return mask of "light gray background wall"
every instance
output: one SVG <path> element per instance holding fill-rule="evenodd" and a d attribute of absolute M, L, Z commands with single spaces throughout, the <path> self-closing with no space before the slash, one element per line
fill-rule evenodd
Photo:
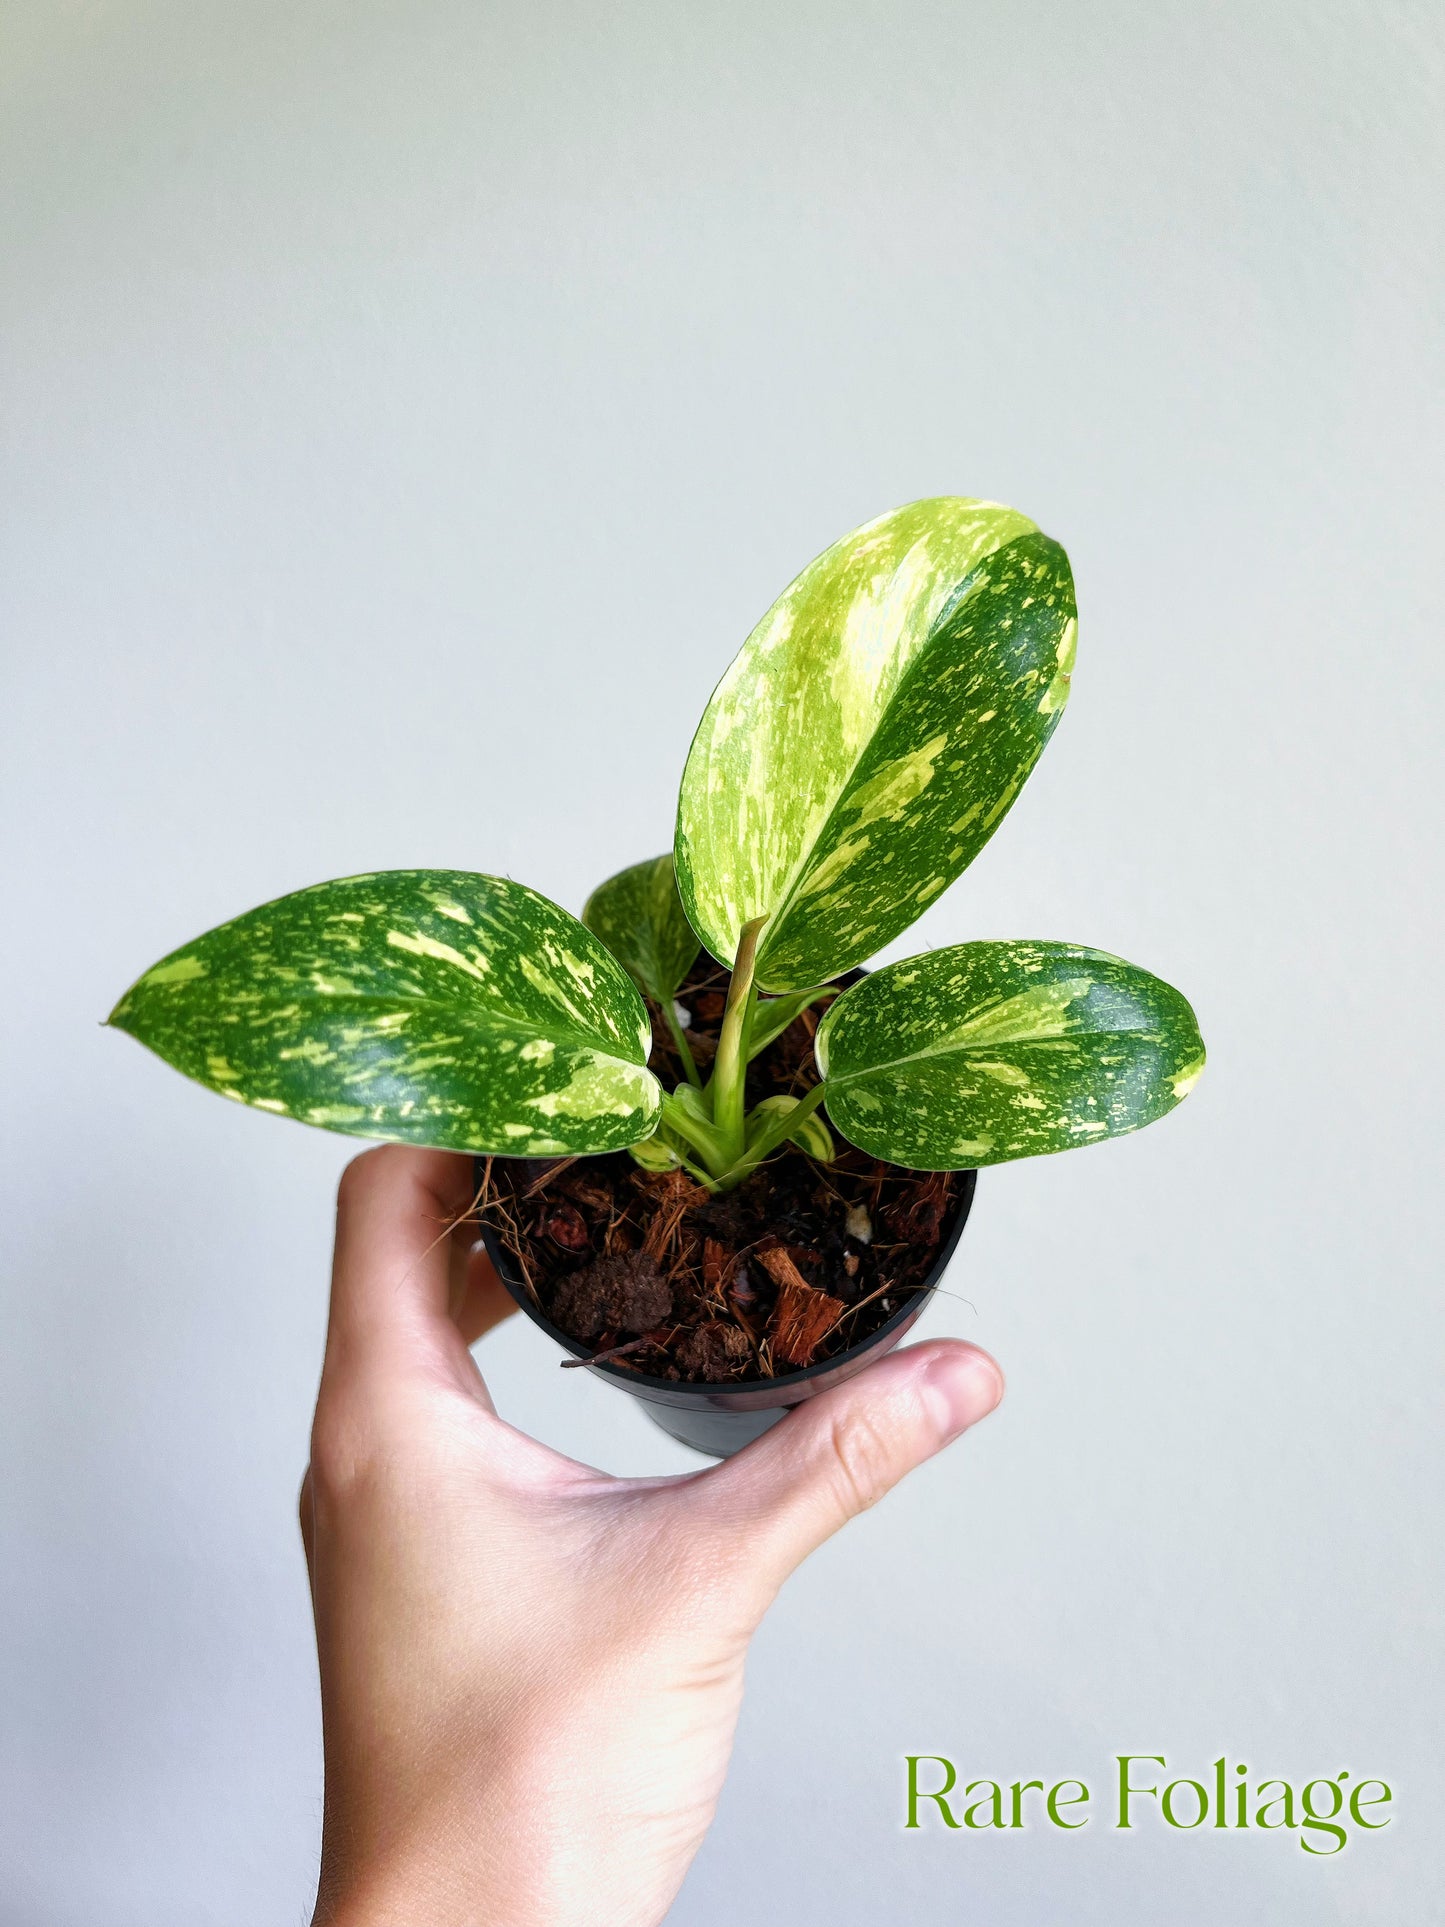
<path fill-rule="evenodd" d="M 1207 1079 L 1176 1119 L 1136 1140 L 986 1174 L 962 1254 L 926 1327 L 991 1345 L 1012 1377 L 1001 1415 L 811 1562 L 763 1629 L 722 1814 L 674 1913 L 680 1927 L 791 1923 L 1427 1923 L 1441 1914 L 1437 827 L 1441 572 L 1442 20 L 1435 6 L 1280 0 L 1235 4 L 530 4 L 5 0 L 3 24 L 5 1062 L 0 1917 L 7 1927 L 303 1921 L 315 1865 L 320 1763 L 306 1596 L 293 1515 L 322 1329 L 332 1191 L 346 1143 L 220 1105 L 96 1023 L 139 968 L 200 929 L 284 889 L 363 868 L 439 863 L 514 873 L 575 907 L 600 875 L 665 845 L 687 737 L 726 658 L 793 570 L 842 530 L 906 498 L 947 490 L 1015 501 L 1071 548 L 1084 616 L 1074 704 L 1005 830 L 923 923 L 922 937 L 1065 935 L 1129 955 L 1189 989 L 1213 1052 Z M 1121 1748 L 1198 1772 L 1224 1747 L 1259 1773 L 1385 1775 L 1398 1789 L 1393 1827 L 1318 1862 L 1285 1835 L 904 1836 L 900 1755 L 942 1748 L 973 1773 L 1107 1776 Z M 621 1471 L 689 1463 L 618 1395 L 568 1374 L 530 1328 L 484 1347 L 500 1408 L 568 1451 Z"/>

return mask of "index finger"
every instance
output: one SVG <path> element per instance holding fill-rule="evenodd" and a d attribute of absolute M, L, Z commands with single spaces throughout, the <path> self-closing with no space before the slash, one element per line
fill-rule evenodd
<path fill-rule="evenodd" d="M 478 1313 L 487 1311 L 491 1299 L 484 1266 L 472 1268 L 454 1240 L 472 1199 L 471 1160 L 463 1155 L 409 1146 L 382 1145 L 353 1160 L 344 1173 L 338 1191 L 335 1246 L 324 1374 L 373 1364 L 389 1368 L 427 1363 L 455 1365 L 466 1344 L 451 1309 L 479 1330 Z M 454 1254 L 469 1266 L 462 1280 L 454 1280 Z"/>

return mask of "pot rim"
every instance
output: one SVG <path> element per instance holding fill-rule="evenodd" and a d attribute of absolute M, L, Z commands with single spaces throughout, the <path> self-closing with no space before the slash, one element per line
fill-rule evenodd
<path fill-rule="evenodd" d="M 970 1168 L 958 1172 L 962 1182 L 951 1222 L 937 1250 L 924 1281 L 906 1290 L 904 1302 L 882 1325 L 844 1351 L 809 1366 L 769 1378 L 697 1382 L 668 1379 L 615 1365 L 608 1361 L 595 1362 L 595 1355 L 580 1341 L 558 1328 L 544 1313 L 521 1278 L 509 1275 L 512 1261 L 491 1225 L 480 1219 L 481 1235 L 494 1268 L 513 1300 L 548 1336 L 594 1373 L 627 1390 L 646 1389 L 670 1394 L 669 1404 L 676 1398 L 716 1398 L 719 1393 L 766 1392 L 806 1386 L 810 1381 L 879 1346 L 904 1321 L 912 1322 L 921 1308 L 920 1301 L 932 1295 L 960 1239 L 974 1201 L 978 1171 Z"/>

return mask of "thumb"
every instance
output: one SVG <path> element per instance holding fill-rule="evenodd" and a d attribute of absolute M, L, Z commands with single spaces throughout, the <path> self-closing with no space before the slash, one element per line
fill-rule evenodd
<path fill-rule="evenodd" d="M 995 1409 L 1005 1391 L 1002 1371 L 988 1353 L 967 1342 L 943 1340 L 920 1344 L 886 1358 L 845 1384 L 804 1403 L 757 1440 L 706 1477 L 712 1499 L 747 1542 L 749 1561 L 773 1591 L 813 1549 L 850 1519 L 873 1505 L 908 1473 Z"/>

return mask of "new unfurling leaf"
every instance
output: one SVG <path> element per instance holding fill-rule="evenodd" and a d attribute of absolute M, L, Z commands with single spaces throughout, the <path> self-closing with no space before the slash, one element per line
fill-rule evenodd
<path fill-rule="evenodd" d="M 833 985 L 822 985 L 760 1000 L 755 1009 L 749 1039 L 749 1057 L 754 1059 L 783 1032 L 800 1014 L 822 998 L 836 993 Z"/>
<path fill-rule="evenodd" d="M 780 1122 L 785 1125 L 785 1137 L 820 1162 L 830 1162 L 835 1154 L 830 1133 L 817 1112 L 805 1110 L 800 1099 L 786 1095 L 775 1095 L 761 1100 L 749 1115 L 747 1137 L 749 1145 L 755 1147 L 766 1131 L 771 1137 L 773 1128 Z"/>

